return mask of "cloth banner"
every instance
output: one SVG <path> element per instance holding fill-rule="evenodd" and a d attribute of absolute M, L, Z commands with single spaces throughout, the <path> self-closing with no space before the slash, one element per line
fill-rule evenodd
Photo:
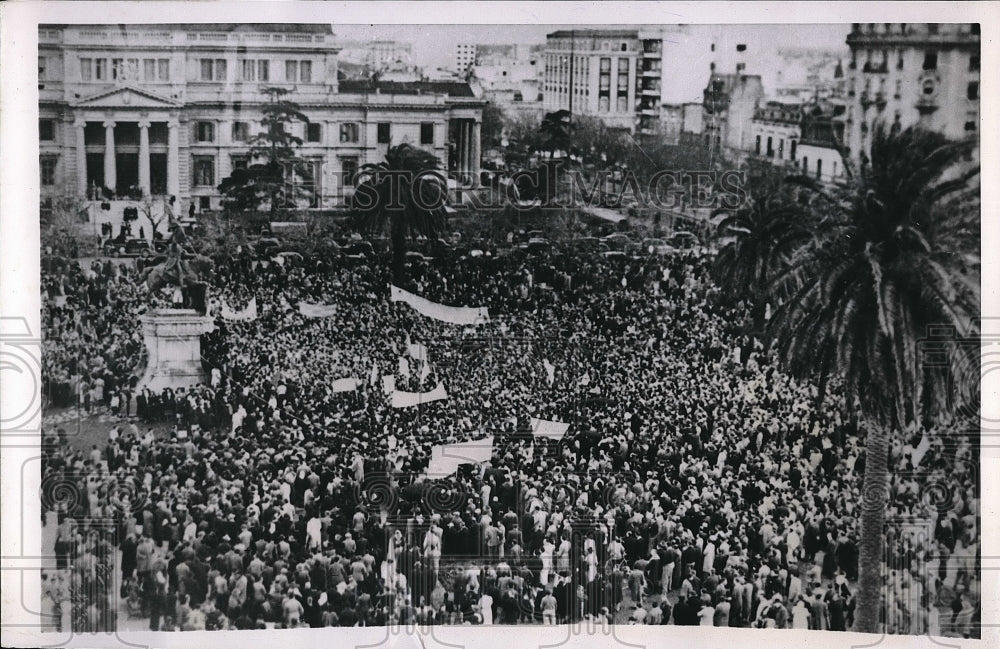
<path fill-rule="evenodd" d="M 302 315 L 308 317 L 329 317 L 335 315 L 336 311 L 336 306 L 334 305 L 314 304 L 306 302 L 299 302 L 299 310 Z"/>
<path fill-rule="evenodd" d="M 432 447 L 431 459 L 425 475 L 436 478 L 444 478 L 456 472 L 460 465 L 465 464 L 486 462 L 492 457 L 494 436 L 490 436 L 483 439 L 453 444 Z"/>
<path fill-rule="evenodd" d="M 376 386 L 380 377 L 380 373 L 377 361 L 373 361 L 373 364 L 370 376 L 369 383 L 372 387 Z"/>
<path fill-rule="evenodd" d="M 555 366 L 548 361 L 548 359 L 543 359 L 543 363 L 546 373 L 548 382 L 550 386 L 554 384 L 555 378 Z"/>
<path fill-rule="evenodd" d="M 535 418 L 530 418 L 530 424 L 533 435 L 541 437 L 547 437 L 551 439 L 558 440 L 563 439 L 571 424 Z"/>
<path fill-rule="evenodd" d="M 439 382 L 435 388 L 429 392 L 417 393 L 394 390 L 391 395 L 391 407 L 396 408 L 407 407 L 449 398 L 443 384 Z"/>
<path fill-rule="evenodd" d="M 398 358 L 398 374 L 407 379 L 411 378 L 411 373 L 409 364 L 407 360 L 403 355 Z"/>
<path fill-rule="evenodd" d="M 395 392 L 395 375 L 382 375 L 383 390 L 386 395 L 390 395 Z"/>
<path fill-rule="evenodd" d="M 363 382 L 361 379 L 351 377 L 334 380 L 332 384 L 332 392 L 346 392 L 356 390 Z"/>
<path fill-rule="evenodd" d="M 436 303 L 392 285 L 390 299 L 394 302 L 404 302 L 408 304 L 419 313 L 427 317 L 447 323 L 463 325 L 476 325 L 489 321 L 488 309 L 484 307 L 460 307 L 448 306 Z"/>
<path fill-rule="evenodd" d="M 258 310 L 255 296 L 242 311 L 236 312 L 231 309 L 228 304 L 222 303 L 221 314 L 224 319 L 234 321 L 246 321 L 255 320 L 258 316 Z"/>

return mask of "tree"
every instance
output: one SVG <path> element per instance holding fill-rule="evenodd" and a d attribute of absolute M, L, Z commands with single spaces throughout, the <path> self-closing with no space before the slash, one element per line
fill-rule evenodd
<path fill-rule="evenodd" d="M 979 311 L 979 272 L 966 261 L 979 253 L 979 165 L 969 163 L 972 142 L 950 142 L 941 136 L 912 128 L 888 134 L 879 127 L 873 137 L 870 165 L 852 174 L 846 187 L 827 189 L 807 177 L 794 180 L 809 189 L 815 211 L 822 216 L 819 235 L 799 248 L 775 286 L 782 301 L 770 322 L 771 342 L 782 362 L 795 376 L 817 377 L 823 385 L 832 374 L 842 379 L 847 407 L 857 404 L 866 435 L 861 511 L 860 580 L 855 631 L 878 632 L 886 503 L 889 485 L 888 452 L 895 436 L 908 427 L 917 427 L 955 407 L 954 380 L 968 359 L 960 353 L 947 354 L 936 363 L 921 363 L 917 342 L 927 336 L 929 326 L 950 325 L 958 335 L 976 336 L 978 327 L 972 319 Z"/>
<path fill-rule="evenodd" d="M 747 201 L 735 210 L 718 209 L 713 215 L 724 214 L 724 218 L 717 224 L 716 235 L 723 243 L 713 264 L 713 274 L 724 295 L 734 302 L 744 301 L 750 309 L 751 329 L 742 350 L 741 359 L 745 364 L 752 349 L 752 339 L 763 335 L 767 305 L 771 299 L 770 289 L 776 277 L 786 268 L 792 253 L 812 235 L 805 218 L 806 214 L 787 192 L 762 187 L 759 193 L 749 196 Z"/>
<path fill-rule="evenodd" d="M 501 145 L 504 126 L 504 113 L 502 108 L 492 102 L 488 102 L 483 108 L 483 112 L 481 126 L 481 137 L 483 149 L 495 148 L 499 148 Z"/>
<path fill-rule="evenodd" d="M 301 157 L 297 155 L 296 147 L 302 146 L 302 139 L 290 133 L 290 126 L 295 123 L 309 123 L 309 119 L 300 109 L 298 104 L 285 98 L 289 93 L 287 89 L 276 87 L 269 87 L 262 90 L 268 97 L 268 102 L 263 106 L 262 131 L 249 139 L 248 166 L 234 170 L 217 188 L 224 195 L 223 206 L 227 211 L 235 213 L 257 210 L 264 201 L 269 203 L 270 220 L 276 220 L 280 209 L 294 207 L 300 199 L 308 199 L 311 195 L 312 171 Z"/>
<path fill-rule="evenodd" d="M 447 198 L 447 183 L 441 171 L 441 162 L 435 155 L 407 143 L 389 148 L 383 162 L 364 165 L 359 172 L 352 202 L 352 209 L 361 229 L 367 232 L 388 230 L 392 251 L 391 269 L 394 284 L 400 285 L 404 279 L 406 244 L 407 236 L 420 235 L 435 237 L 445 228 L 445 205 Z"/>
<path fill-rule="evenodd" d="M 550 153 L 550 159 L 554 157 L 555 150 L 568 151 L 571 143 L 571 114 L 568 110 L 563 109 L 545 114 L 540 126 L 544 149 Z"/>

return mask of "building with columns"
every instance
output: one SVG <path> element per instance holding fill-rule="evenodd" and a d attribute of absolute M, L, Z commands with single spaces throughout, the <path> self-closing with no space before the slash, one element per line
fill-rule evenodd
<path fill-rule="evenodd" d="M 315 199 L 302 207 L 329 208 L 341 206 L 353 190 L 351 182 L 359 166 L 381 160 L 389 147 L 406 141 L 431 151 L 457 176 L 469 177 L 479 174 L 479 135 L 483 104 L 465 83 L 338 82 L 338 49 L 329 25 L 297 24 L 162 24 L 154 25 L 44 25 L 39 28 L 39 132 L 42 199 L 70 195 L 124 199 L 175 196 L 182 205 L 193 202 L 198 210 L 219 208 L 218 184 L 236 168 L 248 164 L 249 139 L 261 131 L 262 106 L 268 101 L 267 87 L 283 87 L 311 121 L 295 124 L 292 131 L 304 141 L 297 153 L 309 162 Z"/>

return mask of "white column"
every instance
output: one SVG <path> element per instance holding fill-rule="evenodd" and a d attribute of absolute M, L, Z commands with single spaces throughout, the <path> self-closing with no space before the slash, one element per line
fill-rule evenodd
<path fill-rule="evenodd" d="M 88 189 L 87 182 L 86 148 L 85 133 L 85 120 L 78 119 L 73 123 L 76 130 L 76 158 L 78 191 L 81 196 L 87 196 Z"/>
<path fill-rule="evenodd" d="M 104 157 L 104 185 L 114 192 L 117 186 L 116 164 L 114 131 L 115 123 L 113 120 L 108 120 L 103 123 L 106 130 L 105 148 Z"/>
<path fill-rule="evenodd" d="M 167 192 L 169 196 L 177 197 L 180 192 L 179 163 L 179 123 L 175 120 L 168 121 L 168 146 L 167 169 Z"/>
<path fill-rule="evenodd" d="M 151 123 L 147 120 L 138 122 L 140 139 L 139 147 L 138 177 L 138 181 L 143 197 L 147 197 L 151 194 L 150 171 L 149 127 Z"/>
<path fill-rule="evenodd" d="M 481 123 L 477 121 L 472 124 L 472 139 L 471 141 L 472 153 L 471 167 L 476 185 L 479 181 L 479 177 L 481 154 Z"/>

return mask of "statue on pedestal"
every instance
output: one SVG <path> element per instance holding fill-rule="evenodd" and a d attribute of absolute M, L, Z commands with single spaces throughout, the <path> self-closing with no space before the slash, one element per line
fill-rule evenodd
<path fill-rule="evenodd" d="M 212 272 L 214 265 L 211 259 L 190 251 L 187 246 L 187 238 L 182 228 L 178 223 L 170 221 L 171 236 L 165 253 L 153 259 L 153 265 L 145 271 L 145 281 L 151 291 L 157 291 L 166 286 L 173 286 L 180 290 L 181 304 L 176 306 L 192 308 L 204 316 L 207 309 L 207 284 L 201 279 Z"/>

